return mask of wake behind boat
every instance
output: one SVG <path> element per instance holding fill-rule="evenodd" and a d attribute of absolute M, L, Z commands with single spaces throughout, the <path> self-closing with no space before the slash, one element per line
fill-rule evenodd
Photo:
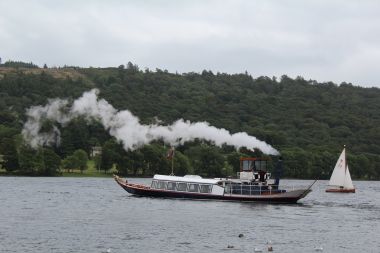
<path fill-rule="evenodd" d="M 252 201 L 276 203 L 295 203 L 300 199 L 305 197 L 311 190 L 312 184 L 307 188 L 289 191 L 279 188 L 279 184 L 282 167 L 282 161 L 280 160 L 276 169 L 276 178 L 274 181 L 270 179 L 271 174 L 267 172 L 267 160 L 256 158 L 240 158 L 241 168 L 237 179 L 225 178 L 206 179 L 195 175 L 188 175 L 183 177 L 160 175 L 154 175 L 150 186 L 139 184 L 133 184 L 116 176 L 115 179 L 118 184 L 129 193 L 140 196 L 171 198 L 206 199 L 210 199 L 230 201 Z"/>
<path fill-rule="evenodd" d="M 346 158 L 346 153 L 345 146 L 343 150 L 339 157 L 335 166 L 329 182 L 329 186 L 326 190 L 326 192 L 350 193 L 355 193 L 355 188 L 352 182 Z"/>

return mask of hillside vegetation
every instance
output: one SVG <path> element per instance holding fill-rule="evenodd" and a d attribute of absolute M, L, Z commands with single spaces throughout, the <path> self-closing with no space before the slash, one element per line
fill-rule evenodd
<path fill-rule="evenodd" d="M 53 68 L 39 68 L 34 65 L 12 63 L 0 67 L 0 162 L 5 174 L 59 175 L 62 170 L 78 169 L 85 170 L 86 166 L 79 165 L 84 155 L 89 156 L 94 146 L 102 147 L 102 155 L 93 157 L 97 167 L 105 171 L 113 169 L 124 175 L 151 175 L 155 173 L 170 173 L 171 162 L 166 159 L 168 147 L 158 141 L 134 151 L 124 151 L 121 144 L 111 137 L 98 122 L 87 124 L 80 117 L 61 128 L 61 145 L 54 147 L 44 147 L 34 150 L 25 144 L 21 136 L 22 126 L 26 119 L 25 112 L 31 105 L 45 105 L 49 98 L 77 98 L 85 91 L 95 88 L 100 90 L 100 96 L 118 109 L 128 109 L 145 123 L 156 122 L 156 117 L 167 125 L 180 118 L 192 121 L 206 121 L 217 127 L 228 129 L 231 133 L 244 131 L 270 144 L 280 151 L 285 163 L 285 176 L 297 178 L 328 178 L 342 149 L 346 144 L 352 177 L 356 179 L 380 179 L 380 89 L 359 87 L 348 84 L 320 83 L 300 77 L 293 79 L 283 75 L 280 79 L 265 77 L 253 78 L 248 73 L 238 74 L 213 73 L 207 70 L 200 73 L 169 73 L 163 70 L 141 70 L 131 63 L 113 68 L 79 68 L 75 67 Z M 207 176 L 226 176 L 235 174 L 239 167 L 239 156 L 263 155 L 258 151 L 236 150 L 228 146 L 218 148 L 206 142 L 194 141 L 177 148 L 174 161 L 176 175 L 191 173 Z M 268 157 L 273 161 L 279 157 Z"/>

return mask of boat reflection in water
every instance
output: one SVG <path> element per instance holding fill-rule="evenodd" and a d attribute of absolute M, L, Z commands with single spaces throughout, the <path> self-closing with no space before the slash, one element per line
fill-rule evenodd
<path fill-rule="evenodd" d="M 207 179 L 194 175 L 187 175 L 183 177 L 162 175 L 155 175 L 150 186 L 138 184 L 134 184 L 115 176 L 116 182 L 129 193 L 140 196 L 171 198 L 206 199 L 210 199 L 230 201 L 254 201 L 276 203 L 296 203 L 299 199 L 303 198 L 311 191 L 311 187 L 315 182 L 308 187 L 303 189 L 295 189 L 288 191 L 279 187 L 280 177 L 282 170 L 282 160 L 280 159 L 274 172 L 275 176 L 274 180 L 270 179 L 271 175 L 267 170 L 268 162 L 266 159 L 256 158 L 240 158 L 240 171 L 236 179 L 228 178 L 219 178 Z"/>

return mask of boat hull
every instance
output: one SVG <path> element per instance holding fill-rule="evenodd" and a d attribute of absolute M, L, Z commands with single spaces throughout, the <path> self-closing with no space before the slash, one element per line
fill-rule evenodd
<path fill-rule="evenodd" d="M 255 195 L 245 195 L 231 194 L 219 195 L 207 193 L 199 193 L 183 192 L 153 189 L 147 186 L 136 184 L 126 183 L 119 178 L 115 178 L 115 181 L 125 190 L 129 193 L 134 195 L 141 196 L 151 197 L 166 198 L 189 199 L 212 200 L 230 201 L 249 202 L 255 202 L 278 203 L 296 203 L 300 199 L 306 196 L 311 190 L 311 189 L 296 190 L 282 193 L 278 193 Z"/>
<path fill-rule="evenodd" d="M 333 193 L 355 193 L 355 189 L 326 189 L 326 192 Z"/>

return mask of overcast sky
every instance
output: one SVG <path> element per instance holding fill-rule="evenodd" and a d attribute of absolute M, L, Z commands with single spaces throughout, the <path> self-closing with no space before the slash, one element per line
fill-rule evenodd
<path fill-rule="evenodd" d="M 301 76 L 319 81 L 350 82 L 355 85 L 380 87 L 380 1 L 335 0 L 295 1 L 286 0 L 236 1 L 211 0 L 167 1 L 114 1 L 106 0 L 98 1 L 8 0 L 0 0 L 0 56 L 3 61 L 14 60 L 31 61 L 39 65 L 58 66 L 66 65 L 103 67 L 125 65 L 129 60 L 141 68 L 166 69 L 172 72 L 199 72 L 205 69 L 216 72 L 239 73 L 247 71 L 254 77 L 265 75 L 271 77 L 285 74 L 292 77 Z"/>

